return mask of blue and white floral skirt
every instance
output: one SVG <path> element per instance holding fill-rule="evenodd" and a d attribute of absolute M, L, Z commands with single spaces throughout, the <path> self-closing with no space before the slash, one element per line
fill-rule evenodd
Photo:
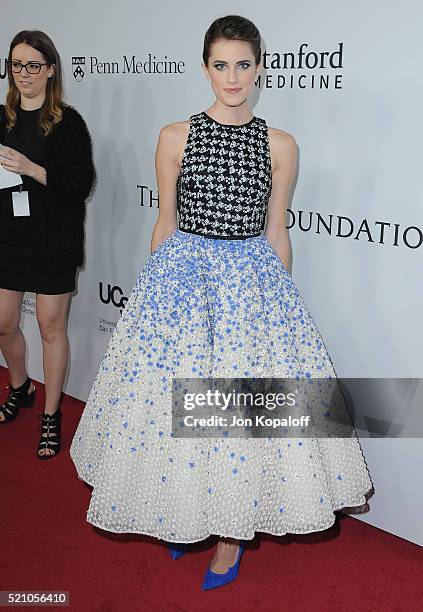
<path fill-rule="evenodd" d="M 328 352 L 303 300 L 284 265 L 265 236 L 223 241 L 176 230 L 154 251 L 143 268 L 111 338 L 71 445 L 71 456 L 80 478 L 93 487 L 86 521 L 107 531 L 145 534 L 167 541 L 188 543 L 202 540 L 213 534 L 241 539 L 252 539 L 257 531 L 278 535 L 326 530 L 335 522 L 335 510 L 365 504 L 372 484 L 357 435 L 347 438 L 255 438 L 183 439 L 172 435 L 172 377 L 336 377 Z"/>

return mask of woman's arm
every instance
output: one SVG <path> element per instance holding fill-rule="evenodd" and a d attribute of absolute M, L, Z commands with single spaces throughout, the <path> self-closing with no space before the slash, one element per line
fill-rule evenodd
<path fill-rule="evenodd" d="M 29 172 L 26 174 L 44 186 L 48 185 L 47 184 L 47 176 L 45 168 L 39 165 L 32 162 L 31 163 L 30 161 L 31 165 Z"/>
<path fill-rule="evenodd" d="M 151 241 L 151 253 L 177 228 L 177 193 L 176 188 L 180 167 L 181 160 L 188 136 L 189 126 L 189 122 L 177 122 L 164 127 L 160 133 L 155 157 L 157 184 L 159 196 L 159 216 L 153 229 Z"/>
<path fill-rule="evenodd" d="M 63 111 L 68 114 L 63 120 L 63 125 L 56 126 L 57 133 L 50 136 L 56 140 L 44 167 L 34 163 L 28 157 L 9 147 L 2 147 L 1 152 L 4 157 L 1 161 L 2 166 L 8 170 L 33 179 L 46 187 L 55 199 L 58 208 L 62 208 L 62 203 L 67 206 L 79 203 L 88 197 L 94 180 L 95 173 L 93 164 L 91 139 L 85 123 L 81 116 L 73 109 L 68 108 Z"/>
<path fill-rule="evenodd" d="M 44 168 L 36 164 L 29 159 L 27 157 L 11 147 L 2 146 L 0 150 L 0 163 L 5 169 L 18 174 L 32 178 L 41 184 L 46 185 L 46 172 Z"/>
<path fill-rule="evenodd" d="M 268 240 L 278 254 L 286 269 L 291 273 L 292 252 L 289 234 L 286 226 L 292 186 L 297 167 L 297 144 L 293 136 L 281 130 L 269 128 L 269 140 L 272 162 L 272 192 L 268 203 L 267 220 L 265 233 Z"/>
<path fill-rule="evenodd" d="M 74 108 L 68 107 L 64 109 L 63 125 L 59 124 L 54 145 L 45 164 L 46 176 L 46 189 L 53 207 L 62 208 L 82 203 L 89 195 L 95 179 L 91 138 L 84 120 Z"/>

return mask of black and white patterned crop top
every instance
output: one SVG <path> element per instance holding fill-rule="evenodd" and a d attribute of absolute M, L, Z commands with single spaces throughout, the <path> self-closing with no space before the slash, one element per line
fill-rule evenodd
<path fill-rule="evenodd" d="M 186 232 L 203 235 L 212 238 L 243 239 L 259 235 L 264 227 L 265 218 L 272 185 L 271 160 L 267 125 L 263 119 L 256 117 L 244 125 L 226 125 L 219 123 L 203 112 L 191 117 L 188 138 L 182 161 L 177 183 L 177 208 L 179 215 L 179 230 Z"/>

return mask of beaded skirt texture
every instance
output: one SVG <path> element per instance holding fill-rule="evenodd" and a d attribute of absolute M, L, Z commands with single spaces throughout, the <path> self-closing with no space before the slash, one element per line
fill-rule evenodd
<path fill-rule="evenodd" d="M 273 247 L 263 235 L 240 240 L 216 239 L 176 230 L 154 251 L 142 269 L 108 345 L 71 446 L 71 456 L 80 479 L 93 487 L 86 521 L 107 531 L 141 533 L 172 542 L 197 542 L 213 534 L 241 539 L 252 539 L 257 531 L 277 535 L 325 530 L 335 522 L 335 510 L 364 504 L 373 486 L 358 438 L 253 438 L 177 438 L 172 435 L 172 377 L 336 377 L 329 354 L 304 301 Z"/>

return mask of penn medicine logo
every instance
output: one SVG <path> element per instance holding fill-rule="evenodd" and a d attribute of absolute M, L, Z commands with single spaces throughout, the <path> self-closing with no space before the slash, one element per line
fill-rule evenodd
<path fill-rule="evenodd" d="M 184 74 L 186 66 L 184 60 L 170 58 L 168 55 L 158 56 L 150 52 L 140 59 L 135 55 L 124 55 L 119 59 L 109 60 L 105 60 L 96 56 L 72 56 L 72 73 L 75 79 L 80 82 L 84 77 L 86 73 L 95 75 L 106 76 L 119 74 L 138 75 L 161 75 Z"/>
<path fill-rule="evenodd" d="M 82 56 L 76 56 L 72 57 L 72 72 L 75 79 L 79 82 L 84 78 L 85 74 L 85 70 L 86 58 Z"/>

